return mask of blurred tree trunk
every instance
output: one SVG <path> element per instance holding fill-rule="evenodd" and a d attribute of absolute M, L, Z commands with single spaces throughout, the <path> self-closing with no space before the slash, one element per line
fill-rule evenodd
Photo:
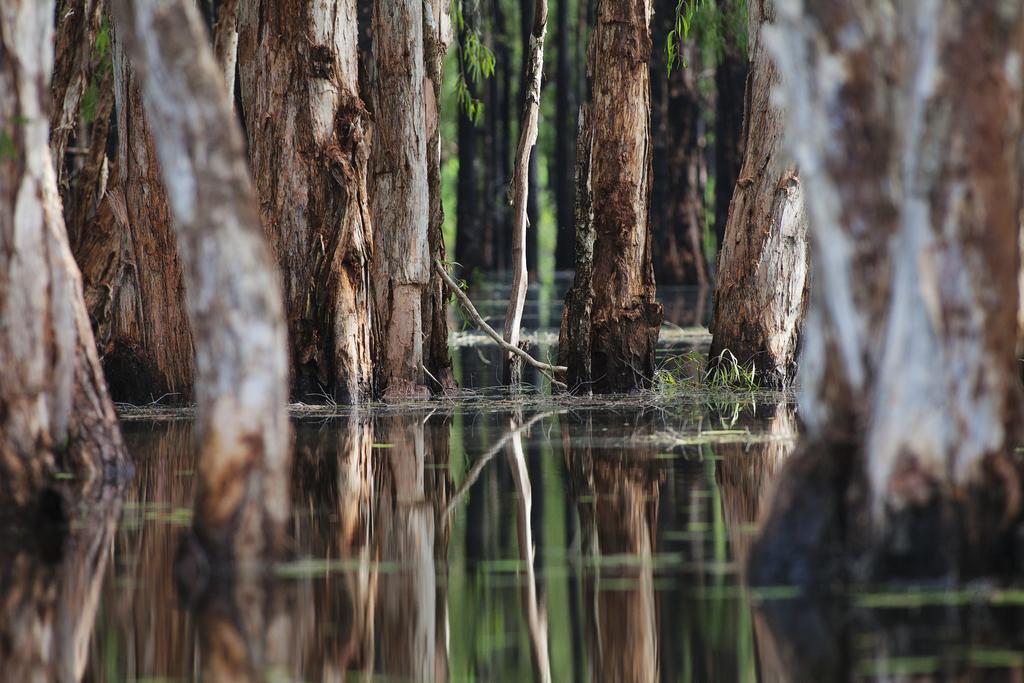
<path fill-rule="evenodd" d="M 429 293 L 431 245 L 429 233 L 432 220 L 428 176 L 425 84 L 424 43 L 424 3 L 420 0 L 375 0 L 373 18 L 373 106 L 375 122 L 369 181 L 372 220 L 378 227 L 374 236 L 374 255 L 371 272 L 374 296 L 373 349 L 377 390 L 386 397 L 425 396 L 423 319 L 431 313 L 423 307 Z"/>
<path fill-rule="evenodd" d="M 651 5 L 643 0 L 630 0 L 624 3 L 600 0 L 590 50 L 590 70 L 593 78 L 589 149 L 589 187 L 592 198 L 593 252 L 592 275 L 581 282 L 581 253 L 577 250 L 577 274 L 574 291 L 592 290 L 592 307 L 586 320 L 573 320 L 573 326 L 585 325 L 590 348 L 592 389 L 599 393 L 632 391 L 649 385 L 654 371 L 654 350 L 662 317 L 662 308 L 655 300 L 650 221 L 650 118 L 649 59 L 652 46 L 649 28 Z M 578 375 L 579 356 L 570 359 L 570 376 Z M 572 307 L 567 307 L 563 318 L 574 316 Z M 578 150 L 576 164 L 587 163 Z"/>
<path fill-rule="evenodd" d="M 556 234 L 555 269 L 561 271 L 568 271 L 574 269 L 574 163 L 578 105 L 576 94 L 575 71 L 572 67 L 575 55 L 571 47 L 570 0 L 555 0 L 557 5 L 555 33 L 556 53 L 556 95 L 554 133 L 554 160 L 549 172 L 552 193 L 555 198 L 557 230 Z"/>
<path fill-rule="evenodd" d="M 709 354 L 710 367 L 715 368 L 731 354 L 740 365 L 755 368 L 760 383 L 775 388 L 787 386 L 795 376 L 801 328 L 805 312 L 808 275 L 807 223 L 800 178 L 790 156 L 781 148 L 785 113 L 772 105 L 772 91 L 779 86 L 780 75 L 760 36 L 762 27 L 775 19 L 773 0 L 751 1 L 749 39 L 752 69 L 748 81 L 744 160 L 730 208 L 729 219 L 719 257 L 711 326 L 713 339 Z"/>
<path fill-rule="evenodd" d="M 494 51 L 496 59 L 496 74 L 490 81 L 496 89 L 492 116 L 494 117 L 493 154 L 489 168 L 488 199 L 491 203 L 493 215 L 492 267 L 498 270 L 508 270 L 511 266 L 510 234 L 511 230 L 511 212 L 506 198 L 512 163 L 512 86 L 513 52 L 511 48 L 512 37 L 507 22 L 502 0 L 492 0 L 494 35 Z"/>
<path fill-rule="evenodd" d="M 158 4 L 116 0 L 113 5 L 117 26 L 141 78 L 146 115 L 161 135 L 155 139 L 188 281 L 189 313 L 197 341 L 196 385 L 199 490 L 196 503 L 195 530 L 204 549 L 216 559 L 249 560 L 282 550 L 290 511 L 288 490 L 290 441 L 287 413 L 287 341 L 279 280 L 259 222 L 255 194 L 245 160 L 244 141 L 226 94 L 222 69 L 217 65 L 197 8 L 191 0 L 171 0 Z"/>
<path fill-rule="evenodd" d="M 484 228 L 479 168 L 481 146 L 478 126 L 460 106 L 457 112 L 459 171 L 458 169 L 456 259 L 467 274 L 487 270 L 488 266 L 485 260 L 485 241 L 487 237 Z M 465 47 L 470 36 L 479 29 L 479 8 L 476 0 L 468 0 L 462 3 L 463 25 L 459 31 L 459 67 L 472 97 L 477 98 L 479 87 L 469 75 L 470 67 L 465 55 Z M 493 113 L 485 106 L 483 115 L 490 119 Z"/>
<path fill-rule="evenodd" d="M 0 437 L 0 503 L 22 506 L 33 502 L 43 490 L 54 486 L 53 475 L 58 471 L 71 473 L 78 488 L 106 479 L 123 461 L 123 446 L 113 407 L 108 396 L 83 302 L 81 277 L 69 250 L 48 139 L 50 115 L 44 104 L 49 102 L 51 69 L 53 65 L 54 3 L 34 0 L 6 0 L 0 7 L 0 78 L 0 322 Z"/>
<path fill-rule="evenodd" d="M 722 47 L 715 71 L 716 100 L 715 107 L 715 219 L 714 229 L 719 249 L 724 244 L 725 234 L 730 204 L 744 158 L 744 123 L 745 97 L 749 67 L 747 56 L 752 36 L 747 32 L 748 14 L 745 5 L 751 0 L 719 0 L 722 25 Z"/>
<path fill-rule="evenodd" d="M 76 215 L 78 226 L 72 247 L 83 276 L 85 299 L 113 400 L 141 404 L 163 399 L 185 403 L 192 398 L 193 366 L 192 334 L 185 306 L 185 293 L 167 196 L 161 180 L 150 127 L 145 117 L 137 74 L 124 53 L 123 37 L 114 29 L 112 42 L 118 152 L 103 198 L 92 221 Z M 87 203 L 75 207 L 78 213 L 90 210 Z"/>
<path fill-rule="evenodd" d="M 783 470 L 779 490 L 749 565 L 756 579 L 789 582 L 819 575 L 829 558 L 854 556 L 859 578 L 903 576 L 966 576 L 1008 569 L 1018 561 L 1022 492 L 1019 464 L 1014 453 L 1021 395 L 1015 357 L 1019 218 L 1022 202 L 1021 140 L 1024 105 L 1019 67 L 1024 50 L 1024 6 L 1018 3 L 967 3 L 955 0 L 890 5 L 872 1 L 855 15 L 839 4 L 780 5 L 777 24 L 765 38 L 787 76 L 780 91 L 790 120 L 790 145 L 805 176 L 816 267 L 801 373 L 800 417 L 807 427 L 797 453 Z"/>
<path fill-rule="evenodd" d="M 651 209 L 652 234 L 657 245 L 653 252 L 656 281 L 663 284 L 708 286 L 708 278 L 703 246 L 704 210 L 703 202 L 705 169 L 704 143 L 700 128 L 701 104 L 697 81 L 701 62 L 698 46 L 691 39 L 682 46 L 679 60 L 668 75 L 665 39 L 675 24 L 676 0 L 659 0 L 655 7 L 654 45 L 651 62 L 653 169 Z"/>
<path fill-rule="evenodd" d="M 284 278 L 291 361 L 291 394 L 304 402 L 328 396 L 340 402 L 358 402 L 370 398 L 372 386 L 370 347 L 370 256 L 373 240 L 367 192 L 369 119 L 358 92 L 358 29 L 355 0 L 334 0 L 314 5 L 298 0 L 270 6 L 263 0 L 244 0 L 239 15 L 239 64 L 243 107 L 248 126 L 249 157 L 260 202 L 261 215 Z"/>
<path fill-rule="evenodd" d="M 444 71 L 444 62 L 452 36 L 450 17 L 450 0 L 430 0 L 431 13 L 425 13 L 423 29 L 425 78 L 424 85 L 425 115 L 427 134 L 427 169 L 430 209 L 430 221 L 428 227 L 429 260 L 447 261 L 443 234 L 444 212 L 442 201 L 441 170 L 441 88 Z M 441 278 L 428 263 L 429 281 L 423 300 L 423 357 L 425 378 L 433 391 L 445 391 L 456 387 L 448 346 L 447 306 L 450 294 Z"/>

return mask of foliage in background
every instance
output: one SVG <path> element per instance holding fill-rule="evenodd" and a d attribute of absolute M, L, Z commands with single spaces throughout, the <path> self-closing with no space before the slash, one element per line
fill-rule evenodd
<path fill-rule="evenodd" d="M 474 96 L 469 88 L 469 83 L 477 84 L 494 75 L 496 61 L 493 52 L 481 41 L 477 28 L 467 29 L 465 24 L 461 0 L 457 0 L 451 4 L 452 22 L 456 29 L 455 38 L 459 68 L 455 83 L 455 92 L 460 108 L 475 125 L 479 126 L 482 120 L 484 105 L 481 99 Z"/>
<path fill-rule="evenodd" d="M 727 37 L 733 38 L 742 54 L 746 56 L 748 47 L 747 26 L 747 0 L 736 0 L 724 3 L 719 0 L 679 0 L 676 7 L 675 26 L 666 37 L 667 68 L 669 76 L 677 64 L 687 69 L 684 47 L 694 37 L 707 63 L 713 64 L 721 58 L 727 46 Z"/>

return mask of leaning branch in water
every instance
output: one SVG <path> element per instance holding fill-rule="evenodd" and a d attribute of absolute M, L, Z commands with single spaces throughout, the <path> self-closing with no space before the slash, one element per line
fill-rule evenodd
<path fill-rule="evenodd" d="M 567 373 L 567 366 L 556 366 L 538 361 L 525 351 L 508 343 L 482 318 L 469 298 L 452 278 L 440 260 L 434 259 L 434 266 L 449 288 L 459 300 L 466 312 L 481 331 L 491 338 L 505 350 L 521 357 L 525 362 L 541 371 L 557 388 L 566 389 L 566 385 L 556 379 L 553 375 Z"/>

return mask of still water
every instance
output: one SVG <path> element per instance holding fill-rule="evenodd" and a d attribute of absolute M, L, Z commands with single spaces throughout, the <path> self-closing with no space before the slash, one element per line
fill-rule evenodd
<path fill-rule="evenodd" d="M 195 469 L 190 421 L 173 415 L 124 421 L 125 438 L 138 470 L 128 490 L 79 518 L 61 548 L 24 533 L 0 559 L 0 681 L 489 681 L 662 681 L 1023 680 L 1024 670 L 1020 601 L 1007 591 L 1001 603 L 989 592 L 899 590 L 813 603 L 790 586 L 754 591 L 742 582 L 743 565 L 774 476 L 794 446 L 798 421 L 787 397 L 711 400 L 689 397 L 645 403 L 633 396 L 605 403 L 536 397 L 519 404 L 495 393 L 295 421 L 292 558 L 247 578 L 200 588 L 174 577 L 180 534 L 190 526 Z M 463 344 L 456 355 L 463 385 L 482 387 L 497 358 L 495 350 Z M 545 311 L 535 298 L 530 319 L 543 347 Z M 682 333 L 661 352 L 665 357 L 690 343 Z M 682 331 L 696 323 L 677 318 Z"/>

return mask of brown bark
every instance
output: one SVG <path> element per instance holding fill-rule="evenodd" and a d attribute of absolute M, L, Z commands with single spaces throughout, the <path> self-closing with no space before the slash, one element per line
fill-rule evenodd
<path fill-rule="evenodd" d="M 50 69 L 53 63 L 53 2 L 9 1 L 0 6 L 0 321 L 0 425 L 0 503 L 25 505 L 55 483 L 51 478 L 56 471 L 72 472 L 81 488 L 105 479 L 123 462 L 123 447 L 114 412 L 106 391 L 82 299 L 80 275 L 69 250 L 48 142 Z"/>
<path fill-rule="evenodd" d="M 202 546 L 216 558 L 248 560 L 282 550 L 289 513 L 288 476 L 290 441 L 286 407 L 286 337 L 279 281 L 260 227 L 253 187 L 245 161 L 243 139 L 226 94 L 222 74 L 214 59 L 198 10 L 190 0 L 170 1 L 159 5 L 118 0 L 113 6 L 117 24 L 141 78 L 147 119 L 162 133 L 156 141 L 188 284 L 189 312 L 197 342 L 195 386 L 198 406 L 196 433 L 199 456 L 195 529 Z"/>
<path fill-rule="evenodd" d="M 83 197 L 74 212 L 76 226 L 73 250 L 83 275 L 86 302 L 111 395 L 117 401 L 142 404 L 157 400 L 185 402 L 192 398 L 193 366 L 192 332 L 187 318 L 184 287 L 167 196 L 162 183 L 150 126 L 145 118 L 138 76 L 125 55 L 123 37 L 115 29 L 112 48 L 117 118 L 118 155 L 101 201 L 92 220 L 89 197 Z M 83 185 L 81 191 L 87 194 L 94 189 Z"/>
<path fill-rule="evenodd" d="M 785 113 L 772 104 L 772 92 L 779 85 L 780 75 L 760 36 L 762 27 L 775 19 L 773 0 L 750 2 L 750 35 L 751 72 L 748 80 L 744 162 L 735 189 L 719 257 L 711 326 L 713 339 L 708 358 L 712 369 L 731 354 L 741 366 L 755 368 L 759 382 L 771 387 L 785 387 L 795 376 L 801 328 L 805 311 L 808 274 L 807 224 L 800 178 L 790 156 L 781 148 Z"/>
<path fill-rule="evenodd" d="M 766 38 L 786 75 L 781 92 L 790 118 L 789 145 L 805 175 L 816 268 L 801 374 L 800 415 L 807 428 L 801 444 L 781 475 L 779 493 L 749 565 L 761 580 L 815 577 L 827 552 L 856 557 L 865 575 L 973 575 L 1012 567 L 1023 489 L 1013 450 L 1020 394 L 1015 358 L 1019 220 L 1024 182 L 1021 175 L 1022 91 L 1019 68 L 1024 55 L 1024 7 L 1016 3 L 968 3 L 957 0 L 935 0 L 891 7 L 867 1 L 857 13 L 835 3 L 804 7 L 779 6 L 778 26 Z"/>
<path fill-rule="evenodd" d="M 424 4 L 424 62 L 426 78 L 424 82 L 425 118 L 427 129 L 427 170 L 430 218 L 428 229 L 428 241 L 431 263 L 435 260 L 446 261 L 443 233 L 444 211 L 442 204 L 441 171 L 441 88 L 444 70 L 444 62 L 452 37 L 450 21 L 450 0 L 431 0 L 429 13 Z M 448 349 L 447 307 L 449 300 L 448 291 L 443 281 L 428 264 L 429 282 L 423 301 L 423 363 L 428 384 L 435 392 L 457 388 Z"/>
<path fill-rule="evenodd" d="M 318 5 L 296 0 L 288 4 L 246 0 L 240 9 L 239 68 L 241 75 L 241 95 L 248 131 L 250 161 L 260 201 L 260 214 L 283 275 L 290 347 L 292 397 L 307 401 L 326 395 L 340 401 L 357 402 L 371 397 L 369 262 L 373 239 L 366 186 L 370 131 L 367 113 L 358 94 L 358 31 L 355 0 L 336 0 Z"/>
<path fill-rule="evenodd" d="M 592 334 L 591 317 L 593 302 L 593 258 L 595 241 L 590 170 L 591 166 L 592 138 L 588 109 L 585 104 L 580 110 L 576 157 L 575 194 L 576 199 L 575 218 L 575 270 L 573 284 L 566 294 L 559 338 L 559 363 L 567 368 L 566 384 L 571 390 L 590 394 L 592 376 L 591 343 Z"/>
<path fill-rule="evenodd" d="M 423 310 L 431 282 L 429 231 L 431 220 L 428 178 L 424 48 L 422 0 L 375 0 L 373 18 L 373 109 L 375 116 L 374 141 L 370 162 L 369 186 L 371 214 L 375 225 L 372 282 L 375 314 L 372 337 L 375 381 L 378 392 L 385 396 L 426 396 L 423 340 L 424 318 L 431 313 Z"/>
<path fill-rule="evenodd" d="M 59 189 L 65 182 L 65 154 L 69 140 L 75 132 L 79 117 L 81 102 L 92 77 L 96 65 L 93 55 L 97 38 L 101 25 L 103 4 L 102 0 L 60 0 L 56 9 L 56 27 L 54 67 L 51 87 L 54 104 L 50 122 L 50 143 Z"/>
<path fill-rule="evenodd" d="M 217 62 L 221 67 L 229 101 L 234 102 L 234 91 L 238 52 L 238 14 L 241 0 L 223 0 L 218 9 L 217 20 L 213 30 L 213 48 Z"/>
<path fill-rule="evenodd" d="M 591 282 L 593 305 L 589 322 L 592 388 L 599 393 L 631 391 L 649 385 L 653 375 L 655 346 L 662 317 L 662 308 L 656 301 L 651 253 L 652 245 L 649 216 L 650 182 L 650 122 L 649 61 L 651 45 L 649 26 L 652 9 L 649 0 L 630 0 L 624 3 L 603 0 L 598 3 L 597 24 L 592 35 L 589 58 L 592 82 L 590 174 L 595 239 Z"/>
<path fill-rule="evenodd" d="M 525 60 L 520 136 L 515 161 L 511 187 L 513 212 L 512 251 L 512 281 L 510 297 L 506 313 L 503 335 L 504 341 L 516 348 L 519 344 L 521 321 L 526 298 L 529 279 L 527 245 L 527 234 L 530 223 L 528 213 L 530 193 L 536 194 L 536 183 L 531 181 L 531 161 L 537 138 L 544 59 L 544 43 L 547 26 L 547 0 L 537 0 L 534 9 L 534 21 Z M 514 354 L 506 352 L 504 358 L 504 382 L 513 386 L 520 383 L 521 369 Z M 539 227 L 535 224 L 531 226 L 535 233 Z"/>

